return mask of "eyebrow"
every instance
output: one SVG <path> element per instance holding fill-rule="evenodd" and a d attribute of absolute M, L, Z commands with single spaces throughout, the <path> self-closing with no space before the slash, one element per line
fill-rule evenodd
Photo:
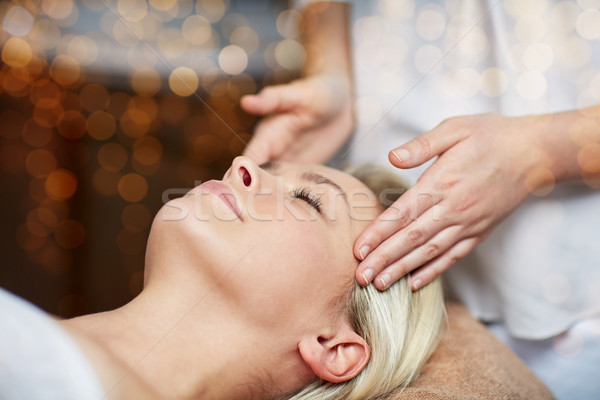
<path fill-rule="evenodd" d="M 313 171 L 308 171 L 301 174 L 300 178 L 305 181 L 316 184 L 326 184 L 332 187 L 341 194 L 347 204 L 347 194 L 338 184 L 331 180 Z"/>

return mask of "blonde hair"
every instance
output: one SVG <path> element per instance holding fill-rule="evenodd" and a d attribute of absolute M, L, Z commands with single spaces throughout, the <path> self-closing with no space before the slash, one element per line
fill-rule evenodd
<path fill-rule="evenodd" d="M 294 400 L 366 400 L 380 398 L 406 386 L 418 377 L 426 361 L 437 346 L 441 333 L 445 312 L 441 284 L 439 279 L 414 292 L 411 291 L 408 278 L 404 277 L 384 291 L 379 291 L 372 284 L 365 287 L 354 284 L 349 297 L 348 317 L 356 332 L 367 341 L 371 350 L 370 361 L 357 377 L 349 381 L 336 384 L 323 381 L 314 382 L 287 399 Z M 407 184 L 395 174 L 382 167 L 366 164 L 345 171 L 361 181 L 374 192 L 383 208 L 388 206 L 406 190 Z"/>

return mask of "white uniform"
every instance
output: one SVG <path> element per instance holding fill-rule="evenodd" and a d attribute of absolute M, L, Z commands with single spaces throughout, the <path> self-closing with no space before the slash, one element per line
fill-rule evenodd
<path fill-rule="evenodd" d="M 600 2 L 591 0 L 565 1 L 532 0 L 440 1 L 383 0 L 353 2 L 353 50 L 356 91 L 357 129 L 351 143 L 350 163 L 387 162 L 387 152 L 431 129 L 448 117 L 491 112 L 512 116 L 566 111 L 600 103 Z M 507 341 L 560 397 L 578 398 L 600 398 L 600 328 L 600 191 L 580 183 L 559 185 L 548 196 L 528 199 L 464 260 L 452 267 L 445 275 L 451 293 L 465 304 L 474 316 L 484 320 L 502 322 L 493 329 Z M 568 368 L 575 376 L 566 377 L 557 364 L 575 360 L 587 373 Z M 590 390 L 580 392 L 564 391 L 563 381 L 573 379 Z M 578 333 L 559 335 L 579 322 L 585 321 L 585 335 Z M 424 166 L 407 172 L 412 182 L 425 170 Z M 557 336 L 536 348 L 532 342 L 508 338 L 537 340 Z M 538 350 L 524 353 L 523 348 Z"/>

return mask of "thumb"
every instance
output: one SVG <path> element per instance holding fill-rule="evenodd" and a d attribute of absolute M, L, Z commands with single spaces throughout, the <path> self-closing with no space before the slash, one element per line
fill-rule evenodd
<path fill-rule="evenodd" d="M 287 85 L 270 86 L 263 89 L 256 95 L 247 95 L 242 97 L 241 102 L 241 107 L 248 113 L 259 115 L 263 115 L 290 110 L 300 105 L 300 100 L 301 90 L 295 85 L 285 84 Z"/>
<path fill-rule="evenodd" d="M 441 124 L 429 132 L 425 133 L 401 146 L 394 149 L 389 152 L 388 157 L 389 161 L 396 167 L 401 168 L 412 168 L 418 166 L 443 153 L 452 147 L 462 139 L 459 131 L 452 131 L 444 128 L 444 124 Z"/>

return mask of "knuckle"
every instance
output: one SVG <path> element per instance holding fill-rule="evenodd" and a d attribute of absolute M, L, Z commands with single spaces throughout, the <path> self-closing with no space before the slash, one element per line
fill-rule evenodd
<path fill-rule="evenodd" d="M 460 202 L 453 208 L 457 211 L 462 212 L 472 208 L 476 203 L 474 196 L 470 197 L 466 197 L 460 200 Z M 447 188 L 450 189 L 450 187 Z"/>
<path fill-rule="evenodd" d="M 380 268 L 384 268 L 390 265 L 390 258 L 387 254 L 383 253 L 379 253 L 375 255 L 374 266 Z"/>
<path fill-rule="evenodd" d="M 415 141 L 418 145 L 420 148 L 421 153 L 426 156 L 430 155 L 432 146 L 428 138 L 423 136 L 420 136 L 415 139 Z"/>
<path fill-rule="evenodd" d="M 428 258 L 431 259 L 436 257 L 440 252 L 440 248 L 437 244 L 433 243 L 428 243 L 425 247 L 425 252 Z"/>
<path fill-rule="evenodd" d="M 408 209 L 404 208 L 397 207 L 396 205 L 391 205 L 385 212 L 385 220 L 387 221 L 391 221 L 404 222 L 408 214 Z"/>
<path fill-rule="evenodd" d="M 412 244 L 414 245 L 422 243 L 421 242 L 423 237 L 423 233 L 419 230 L 413 230 L 408 233 L 408 241 Z"/>

